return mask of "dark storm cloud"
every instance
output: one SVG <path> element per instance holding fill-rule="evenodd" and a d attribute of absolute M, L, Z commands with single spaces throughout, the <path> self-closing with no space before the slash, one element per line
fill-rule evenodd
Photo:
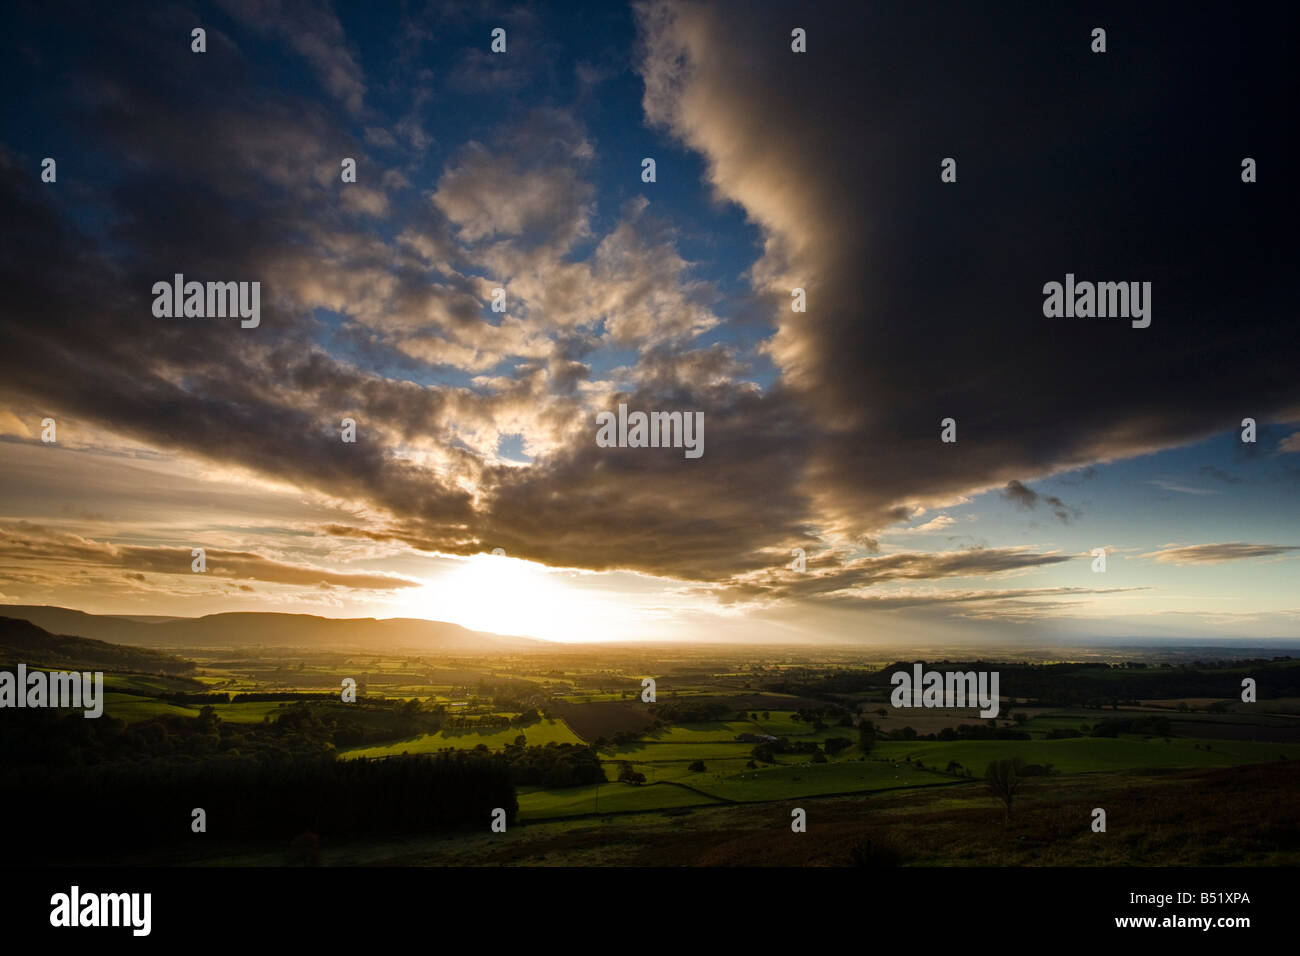
<path fill-rule="evenodd" d="M 1073 13 L 1056 7 L 991 9 L 966 5 L 818 5 L 810 8 L 652 3 L 641 6 L 649 116 L 707 156 L 716 191 L 742 204 L 770 235 L 762 268 L 776 291 L 807 288 L 808 313 L 783 312 L 772 352 L 792 386 L 804 393 L 831 434 L 817 447 L 813 469 L 819 500 L 835 512 L 879 527 L 899 500 L 936 499 L 1187 441 L 1235 426 L 1240 406 L 1277 416 L 1300 404 L 1289 289 L 1296 244 L 1280 200 L 1291 189 L 1281 168 L 1270 183 L 1242 184 L 1241 157 L 1283 157 L 1276 92 L 1294 86 L 1284 29 L 1270 13 L 1178 8 L 1176 17 L 1147 7 Z M 1042 286 L 1069 272 L 1081 279 L 1153 282 L 1153 322 L 1146 330 L 1121 320 L 1044 318 Z M 1111 52 L 1089 53 L 1090 30 L 1104 20 Z M 938 442 L 941 418 L 957 419 L 958 443 Z M 808 53 L 790 53 L 790 28 L 807 29 Z M 958 160 L 957 184 L 938 181 L 943 157 Z"/>
<path fill-rule="evenodd" d="M 1059 497 L 1051 495 L 1042 496 L 1019 481 L 1013 479 L 1001 490 L 1001 497 L 1023 509 L 1034 509 L 1040 500 L 1044 501 L 1053 511 L 1054 516 L 1064 524 L 1068 524 L 1071 519 L 1079 517 L 1080 511 L 1064 503 Z"/>
<path fill-rule="evenodd" d="M 1037 493 L 1033 491 L 1018 481 L 1014 480 L 1007 483 L 1001 494 L 1004 499 L 1014 503 L 1020 508 L 1032 508 L 1037 502 L 1039 497 Z"/>

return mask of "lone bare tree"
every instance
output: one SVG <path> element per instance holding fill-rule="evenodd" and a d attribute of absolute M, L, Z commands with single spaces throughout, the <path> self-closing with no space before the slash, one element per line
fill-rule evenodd
<path fill-rule="evenodd" d="M 1003 802 L 1005 807 L 1005 822 L 1009 822 L 1013 799 L 1025 783 L 1020 773 L 1025 763 L 1018 757 L 1013 759 L 1005 759 L 993 761 L 988 765 L 985 776 L 987 785 L 994 796 Z"/>

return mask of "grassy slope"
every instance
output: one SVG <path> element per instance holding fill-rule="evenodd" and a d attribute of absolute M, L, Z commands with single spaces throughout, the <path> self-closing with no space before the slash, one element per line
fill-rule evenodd
<path fill-rule="evenodd" d="M 850 849 L 865 837 L 895 845 L 907 866 L 1157 866 L 1232 865 L 1293 866 L 1300 864 L 1300 795 L 1295 787 L 1300 761 L 1239 768 L 1205 768 L 1155 773 L 1128 771 L 1034 781 L 1017 804 L 1010 825 L 1004 823 L 1002 810 L 977 781 L 946 787 L 758 804 L 707 806 L 669 814 L 587 817 L 512 827 L 505 835 L 482 832 L 381 842 L 330 843 L 323 848 L 324 865 L 390 864 L 399 865 L 845 866 L 851 864 Z M 260 851 L 208 861 L 227 864 L 277 864 L 283 855 Z M 807 810 L 808 831 L 800 834 L 790 832 L 791 809 L 797 805 Z M 1099 806 L 1108 809 L 1107 833 L 1091 832 L 1091 810 Z M 606 810 L 606 788 L 601 789 L 601 809 Z"/>
<path fill-rule="evenodd" d="M 454 730 L 431 734 L 387 744 L 351 749 L 340 754 L 347 758 L 388 756 L 404 753 L 433 753 L 443 749 L 472 749 L 482 743 L 492 750 L 502 749 L 522 733 L 530 746 L 543 745 L 549 743 L 582 743 L 563 720 L 550 719 L 519 728 L 510 728 L 489 733 L 470 730 Z"/>
<path fill-rule="evenodd" d="M 618 761 L 627 760 L 648 778 L 645 787 L 611 783 L 610 799 L 623 801 L 606 805 L 607 791 L 601 790 L 602 810 L 665 808 L 690 805 L 677 791 L 653 784 L 679 782 L 698 792 L 698 803 L 708 803 L 707 797 L 736 802 L 760 802 L 830 794 L 857 793 L 952 783 L 960 778 L 942 772 L 950 761 L 957 761 L 980 778 L 990 761 L 1020 756 L 1026 763 L 1051 764 L 1062 775 L 1133 770 L 1232 766 L 1275 761 L 1285 756 L 1300 757 L 1295 746 L 1266 743 L 1172 738 L 1167 745 L 1162 738 L 1074 738 L 1066 740 L 918 742 L 881 742 L 867 761 L 859 761 L 856 747 L 826 764 L 814 764 L 804 755 L 785 754 L 778 757 L 779 765 L 747 769 L 751 744 L 710 742 L 697 726 L 680 735 L 681 727 L 657 740 L 601 753 L 611 777 L 616 773 Z M 593 813 L 594 797 L 570 801 L 561 790 L 520 795 L 526 819 Z M 697 758 L 705 761 L 705 772 L 689 772 L 688 765 Z M 639 797 L 614 797 L 620 788 L 642 791 Z M 696 743 L 680 742 L 694 737 L 706 738 Z"/>

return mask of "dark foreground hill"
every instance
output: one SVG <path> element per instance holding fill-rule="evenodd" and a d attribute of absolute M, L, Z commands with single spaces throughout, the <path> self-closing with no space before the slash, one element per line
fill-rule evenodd
<path fill-rule="evenodd" d="M 10 668 L 19 663 L 60 669 L 121 671 L 139 671 L 151 673 L 183 674 L 194 669 L 194 663 L 155 650 L 117 645 L 99 640 L 53 634 L 29 621 L 0 616 L 0 662 Z"/>
<path fill-rule="evenodd" d="M 147 647 L 214 647 L 251 646 L 330 648 L 402 649 L 436 653 L 469 654 L 531 649 L 546 645 L 531 638 L 505 636 L 473 631 L 451 623 L 412 619 L 331 619 L 311 615 L 250 612 L 223 613 L 194 618 L 144 619 L 111 615 L 95 615 L 62 607 L 0 605 L 0 615 L 25 620 L 49 631 Z"/>
<path fill-rule="evenodd" d="M 441 840 L 412 840 L 384 845 L 358 842 L 333 848 L 324 861 L 333 865 L 501 866 L 742 867 L 1107 867 L 1236 866 L 1293 867 L 1300 862 L 1300 791 L 1295 787 L 1300 761 L 1282 761 L 1239 767 L 1094 773 L 1038 778 L 1020 796 L 1009 823 L 982 782 L 881 792 L 867 796 L 816 797 L 680 809 L 668 812 L 612 814 L 523 826 L 498 839 L 488 832 Z M 808 831 L 794 834 L 789 823 L 794 807 L 807 810 Z M 1107 809 L 1107 833 L 1092 832 L 1092 810 Z M 263 861 L 235 856 L 222 863 L 244 864 Z"/>

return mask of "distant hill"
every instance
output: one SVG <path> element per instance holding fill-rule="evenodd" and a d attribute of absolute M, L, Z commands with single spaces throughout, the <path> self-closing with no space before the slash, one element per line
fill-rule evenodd
<path fill-rule="evenodd" d="M 137 616 L 95 615 L 62 607 L 0 605 L 0 615 L 28 621 L 48 631 L 146 647 L 224 647 L 258 645 L 277 647 L 395 649 L 464 654 L 520 650 L 547 646 L 539 640 L 473 631 L 451 623 L 412 619 L 334 619 L 302 614 L 250 612 L 221 613 L 194 618 L 142 618 Z"/>
<path fill-rule="evenodd" d="M 29 621 L 0 616 L 0 662 L 11 668 L 17 664 L 75 670 L 141 671 L 151 673 L 183 674 L 194 669 L 194 663 L 156 650 L 122 646 L 98 640 L 53 634 Z"/>

